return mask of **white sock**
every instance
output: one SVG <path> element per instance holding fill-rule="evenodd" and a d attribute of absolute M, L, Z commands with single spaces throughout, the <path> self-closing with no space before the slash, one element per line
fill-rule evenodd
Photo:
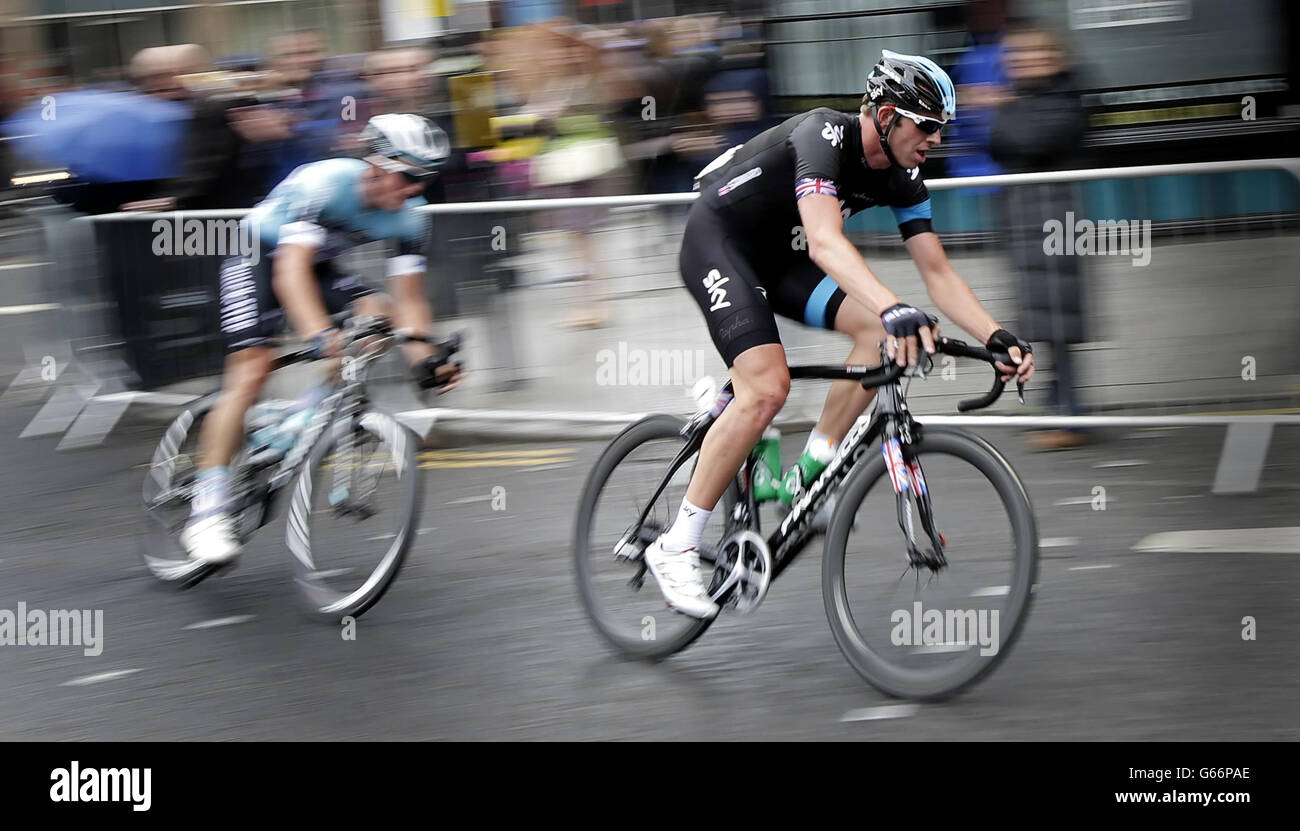
<path fill-rule="evenodd" d="M 226 512 L 229 499 L 228 490 L 229 473 L 227 467 L 222 466 L 203 471 L 198 475 L 195 485 L 195 494 L 192 501 L 191 517 L 195 519 Z"/>
<path fill-rule="evenodd" d="M 668 531 L 662 538 L 663 545 L 671 550 L 683 551 L 698 545 L 705 527 L 713 511 L 697 507 L 684 498 L 681 505 L 676 519 Z"/>
<path fill-rule="evenodd" d="M 810 434 L 803 452 L 809 453 L 817 461 L 823 463 L 829 463 L 834 457 L 837 451 L 835 443 L 829 435 L 815 429 Z"/>

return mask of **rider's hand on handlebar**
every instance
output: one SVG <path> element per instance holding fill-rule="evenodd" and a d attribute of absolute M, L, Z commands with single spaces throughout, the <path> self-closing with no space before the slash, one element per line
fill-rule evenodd
<path fill-rule="evenodd" d="M 995 363 L 1003 383 L 1015 380 L 1020 384 L 1027 383 L 1032 377 L 1035 367 L 1032 346 L 1004 329 L 998 329 L 989 339 L 986 345 L 991 350 L 1008 353 L 1014 362 L 1014 366 L 999 362 Z"/>
<path fill-rule="evenodd" d="M 888 336 L 886 342 L 887 356 L 901 366 L 917 366 L 923 350 L 927 354 L 934 354 L 939 331 L 937 318 L 927 315 L 914 307 L 900 303 L 885 310 L 880 317 Z"/>
<path fill-rule="evenodd" d="M 313 336 L 308 342 L 312 349 L 314 357 L 318 359 L 334 358 L 341 352 L 345 344 L 341 333 L 339 329 L 331 327 L 320 332 Z"/>
<path fill-rule="evenodd" d="M 456 389 L 464 374 L 462 365 L 450 359 L 459 349 L 459 335 L 449 340 L 434 345 L 435 354 L 423 359 L 412 366 L 411 370 L 413 379 L 421 389 L 435 390 L 440 394 Z"/>

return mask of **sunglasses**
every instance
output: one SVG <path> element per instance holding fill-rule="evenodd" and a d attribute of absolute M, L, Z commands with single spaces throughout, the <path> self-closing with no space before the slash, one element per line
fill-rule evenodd
<path fill-rule="evenodd" d="M 895 107 L 897 113 L 912 120 L 922 132 L 928 135 L 936 133 L 944 127 L 946 122 L 926 116 L 915 113 L 901 108 Z"/>

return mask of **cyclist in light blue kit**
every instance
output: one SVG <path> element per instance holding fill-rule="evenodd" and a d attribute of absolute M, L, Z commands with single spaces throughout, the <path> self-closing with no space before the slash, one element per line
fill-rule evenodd
<path fill-rule="evenodd" d="M 228 465 L 241 444 L 246 410 L 257 400 L 274 361 L 271 342 L 287 322 L 300 337 L 311 342 L 320 358 L 335 358 L 340 345 L 331 318 L 352 303 L 356 314 L 388 316 L 396 327 L 431 336 L 432 310 L 422 287 L 427 221 L 414 209 L 426 203 L 419 197 L 428 179 L 449 156 L 449 140 L 439 128 L 417 115 L 389 114 L 372 117 L 362 135 L 366 157 L 330 159 L 298 167 L 246 217 L 260 246 L 257 257 L 226 259 L 220 275 L 221 326 L 228 348 L 221 397 L 203 424 L 199 438 L 199 470 L 191 516 L 180 538 L 191 558 L 214 564 L 228 562 L 240 552 L 229 508 Z M 340 273 L 332 260 L 355 246 L 385 240 L 393 246 L 386 268 L 391 301 L 353 276 Z M 416 342 L 402 345 L 415 382 L 425 389 L 451 390 L 460 380 L 461 371 L 438 346 Z M 302 403 L 312 408 L 327 396 L 329 385 L 321 383 L 308 392 Z"/>

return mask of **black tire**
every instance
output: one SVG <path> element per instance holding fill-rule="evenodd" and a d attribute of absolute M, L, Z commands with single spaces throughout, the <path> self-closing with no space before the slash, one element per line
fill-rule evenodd
<path fill-rule="evenodd" d="M 416 535 L 423 501 L 422 477 L 417 462 L 418 437 L 390 414 L 371 408 L 356 419 L 353 436 L 369 437 L 377 445 L 387 446 L 379 464 L 391 464 L 399 481 L 397 497 L 375 500 L 378 513 L 354 521 L 367 527 L 361 533 L 373 538 L 367 541 L 384 541 L 384 546 L 363 546 L 366 553 L 377 551 L 377 564 L 341 570 L 361 574 L 361 580 L 337 579 L 328 567 L 326 554 L 319 545 L 313 554 L 313 531 L 322 512 L 313 509 L 313 494 L 323 494 L 329 500 L 328 484 L 325 463 L 338 442 L 337 424 L 329 426 L 320 437 L 295 482 L 285 536 L 293 561 L 296 579 L 310 617 L 334 623 L 346 617 L 358 617 L 379 601 L 397 577 Z M 354 552 L 346 534 L 324 533 L 331 548 L 342 547 Z M 392 533 L 374 537 L 374 532 L 391 528 Z"/>
<path fill-rule="evenodd" d="M 978 436 L 951 428 L 926 427 L 916 447 L 927 481 L 940 531 L 956 512 L 950 506 L 975 502 L 981 509 L 972 514 L 984 520 L 999 503 L 1006 514 L 988 519 L 999 540 L 1006 539 L 1011 553 L 1006 583 L 991 591 L 962 594 L 967 604 L 990 603 L 1003 606 L 992 619 L 1000 637 L 991 656 L 967 641 L 956 649 L 914 646 L 906 656 L 904 650 L 873 647 L 862 634 L 851 604 L 849 581 L 846 577 L 846 549 L 855 526 L 867 526 L 863 533 L 874 534 L 876 542 L 863 543 L 874 549 L 906 551 L 896 519 L 885 528 L 873 513 L 864 521 L 862 506 L 872 494 L 880 517 L 894 511 L 895 499 L 882 455 L 877 452 L 850 473 L 839 493 L 839 502 L 828 531 L 823 558 L 823 596 L 828 620 L 837 644 L 854 670 L 876 688 L 894 697 L 921 700 L 941 700 L 962 691 L 986 677 L 1009 653 L 1024 626 L 1037 580 L 1038 537 L 1032 503 L 1014 470 L 999 452 Z M 963 550 L 950 539 L 946 545 L 949 567 L 934 579 L 942 582 L 952 570 L 962 566 Z M 922 663 L 938 657 L 915 657 L 925 652 L 959 653 L 959 657 L 941 666 L 926 666 Z M 887 555 L 884 565 L 872 560 L 860 570 L 902 570 L 906 560 L 890 561 Z M 937 462 L 945 456 L 974 468 L 956 467 L 961 476 L 932 475 L 952 461 Z M 863 620 L 878 616 L 887 609 L 879 602 L 858 607 Z M 889 617 L 891 624 L 911 619 L 894 610 Z M 945 480 L 966 480 L 962 487 L 952 483 L 945 494 Z M 995 596 L 1003 599 L 972 601 L 975 596 Z M 954 526 L 948 533 L 960 536 L 963 529 Z M 913 659 L 923 665 L 908 666 Z"/>
<path fill-rule="evenodd" d="M 219 392 L 213 392 L 188 405 L 170 424 L 152 455 L 149 470 L 145 477 L 142 492 L 144 511 L 141 533 L 141 551 L 146 567 L 159 580 L 184 588 L 194 585 L 215 571 L 217 567 L 191 560 L 181 545 L 178 537 L 190 512 L 190 497 L 197 464 L 197 442 L 201 424 L 219 397 Z M 161 499 L 167 493 L 175 494 L 173 498 Z"/>
<path fill-rule="evenodd" d="M 575 526 L 573 548 L 579 592 L 585 611 L 600 635 L 621 655 L 655 662 L 685 649 L 706 631 L 713 620 L 700 620 L 668 611 L 667 626 L 660 626 L 651 610 L 658 612 L 666 607 L 653 576 L 646 572 L 643 585 L 635 591 L 629 587 L 615 598 L 621 603 L 644 605 L 635 611 L 611 612 L 602 590 L 613 591 L 620 581 L 619 571 L 631 579 L 638 566 L 615 561 L 612 548 L 620 533 L 635 523 L 645 503 L 609 505 L 612 526 L 595 531 L 601 500 L 613 472 L 636 451 L 649 443 L 663 441 L 665 449 L 675 454 L 684 443 L 679 434 L 687 422 L 681 417 L 657 413 L 629 426 L 610 443 L 596 462 L 584 485 Z M 667 463 L 651 464 L 632 475 L 646 499 L 669 472 Z M 647 519 L 671 524 L 684 490 L 684 483 L 679 491 L 671 487 L 656 500 L 656 506 L 667 505 L 672 514 L 663 519 L 664 510 L 658 510 Z M 709 530 L 722 528 L 732 507 L 739 500 L 739 487 L 733 482 L 710 521 Z M 693 471 L 698 454 L 685 460 L 676 473 L 685 481 Z"/>

